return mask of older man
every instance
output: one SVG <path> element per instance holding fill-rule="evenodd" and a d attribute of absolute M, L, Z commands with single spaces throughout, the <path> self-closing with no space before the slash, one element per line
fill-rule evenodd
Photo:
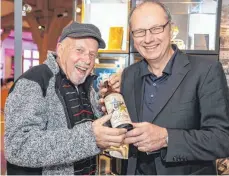
<path fill-rule="evenodd" d="M 51 175 L 55 174 L 68 175 L 88 175 L 96 173 L 96 156 L 103 149 L 112 146 L 120 146 L 124 138 L 125 129 L 114 129 L 103 126 L 104 123 L 110 119 L 109 115 L 96 120 L 95 113 L 99 112 L 96 108 L 97 104 L 92 104 L 95 100 L 92 83 L 95 78 L 91 73 L 95 63 L 95 59 L 99 48 L 105 48 L 105 44 L 97 27 L 91 24 L 81 24 L 74 22 L 64 28 L 57 46 L 57 53 L 49 52 L 48 57 L 44 64 L 34 67 L 22 75 L 15 83 L 11 90 L 7 100 L 5 111 L 5 155 L 8 162 L 7 170 L 8 174 L 31 175 Z M 115 77 L 113 82 L 115 85 Z"/>

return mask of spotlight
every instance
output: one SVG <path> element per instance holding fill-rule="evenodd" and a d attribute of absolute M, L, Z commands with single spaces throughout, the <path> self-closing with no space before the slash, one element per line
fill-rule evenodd
<path fill-rule="evenodd" d="M 39 25 L 38 28 L 40 30 L 45 30 L 45 26 L 41 25 Z"/>
<path fill-rule="evenodd" d="M 58 18 L 63 17 L 67 17 L 68 16 L 68 12 L 64 12 L 57 15 Z"/>
<path fill-rule="evenodd" d="M 78 6 L 76 9 L 77 14 L 78 13 L 82 12 L 81 11 L 81 10 Z"/>
<path fill-rule="evenodd" d="M 32 11 L 32 7 L 28 4 L 24 4 L 23 7 L 23 11 L 27 12 L 25 13 L 30 13 Z"/>

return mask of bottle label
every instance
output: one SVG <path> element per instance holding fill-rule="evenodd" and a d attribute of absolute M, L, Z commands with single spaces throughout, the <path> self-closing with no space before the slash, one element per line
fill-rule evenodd
<path fill-rule="evenodd" d="M 118 125 L 127 124 L 131 124 L 131 120 L 128 112 L 124 101 L 122 95 L 118 93 L 112 93 L 107 96 L 106 95 L 105 100 L 104 98 L 105 104 L 108 114 L 112 114 L 111 120 L 110 121 L 113 128 L 120 126 Z"/>

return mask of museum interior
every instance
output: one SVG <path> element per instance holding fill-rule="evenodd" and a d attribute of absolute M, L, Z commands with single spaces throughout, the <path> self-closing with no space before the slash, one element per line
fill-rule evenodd
<path fill-rule="evenodd" d="M 95 61 L 95 66 L 93 72 L 100 78 L 106 74 L 110 75 L 143 59 L 134 47 L 128 24 L 128 16 L 131 10 L 142 2 L 142 0 L 1 0 L 1 45 L 0 49 L 1 53 L 0 67 L 1 85 L 1 175 L 7 175 L 6 162 L 4 155 L 4 112 L 5 102 L 9 91 L 14 82 L 20 75 L 28 70 L 32 67 L 43 63 L 49 50 L 55 51 L 58 40 L 61 33 L 62 29 L 73 21 L 96 24 L 100 30 L 106 43 L 106 49 L 100 49 L 98 56 Z M 160 0 L 169 7 L 172 17 L 172 37 L 171 42 L 177 45 L 180 50 L 187 54 L 194 55 L 201 55 L 207 58 L 213 58 L 221 62 L 229 85 L 229 0 Z M 101 175 L 111 174 L 110 168 L 115 162 L 104 153 L 99 156 L 99 170 Z M 229 175 L 229 158 L 219 158 L 216 162 L 219 175 Z"/>

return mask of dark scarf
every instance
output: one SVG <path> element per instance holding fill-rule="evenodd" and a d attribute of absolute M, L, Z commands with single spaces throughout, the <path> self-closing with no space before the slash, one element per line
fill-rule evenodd
<path fill-rule="evenodd" d="M 93 76 L 89 76 L 84 83 L 78 86 L 78 91 L 77 89 L 66 77 L 62 70 L 61 70 L 57 76 L 57 88 L 59 89 L 60 93 L 63 98 L 67 111 L 68 115 L 67 119 L 69 128 L 73 128 L 75 125 L 89 121 L 92 121 L 96 119 L 93 113 L 90 102 L 89 97 L 89 92 L 90 86 L 94 78 Z M 96 157 L 94 156 L 95 157 L 90 157 L 74 163 L 74 175 L 94 175 L 96 170 Z"/>

